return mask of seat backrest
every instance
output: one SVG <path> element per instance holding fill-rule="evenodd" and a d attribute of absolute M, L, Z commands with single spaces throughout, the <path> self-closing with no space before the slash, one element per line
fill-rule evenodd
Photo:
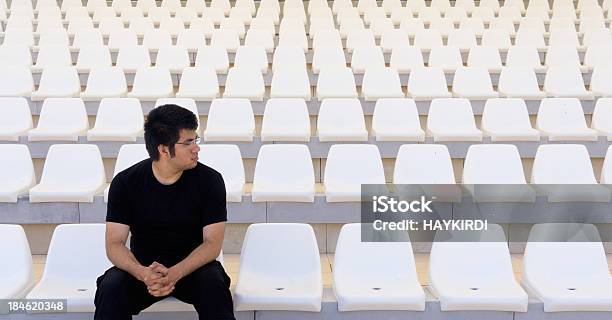
<path fill-rule="evenodd" d="M 105 173 L 100 152 L 96 145 L 82 144 L 58 144 L 50 147 L 48 152 L 40 182 L 51 185 L 69 182 L 74 182 L 103 185 L 106 181 Z"/>
<path fill-rule="evenodd" d="M 116 62 L 116 66 L 126 68 L 131 68 L 148 67 L 151 65 L 150 56 L 147 48 L 143 46 L 122 46 L 119 51 Z"/>
<path fill-rule="evenodd" d="M 502 66 L 501 58 L 498 49 L 494 47 L 482 46 L 475 46 L 470 49 L 467 62 L 467 67 L 481 67 L 490 69 L 493 68 L 501 68 Z"/>
<path fill-rule="evenodd" d="M 443 130 L 451 128 L 476 128 L 473 112 L 469 99 L 459 98 L 438 98 L 432 100 L 427 119 L 427 130 Z"/>
<path fill-rule="evenodd" d="M 536 153 L 534 160 L 530 179 L 532 184 L 596 184 L 597 182 L 594 175 L 590 157 L 585 145 L 567 144 L 550 144 L 548 145 L 540 145 Z"/>
<path fill-rule="evenodd" d="M 506 62 L 506 66 L 510 67 L 539 67 L 542 65 L 539 56 L 538 52 L 536 47 L 530 46 L 513 46 L 508 49 L 508 52 Z"/>
<path fill-rule="evenodd" d="M 28 45 L 22 44 L 5 44 L 0 47 L 0 66 L 32 66 L 32 59 L 30 49 Z"/>
<path fill-rule="evenodd" d="M 485 133 L 497 130 L 511 130 L 530 129 L 532 128 L 529 117 L 528 111 L 524 100 L 517 98 L 495 98 L 493 99 L 488 99 L 486 103 L 483 111 L 481 123 L 481 128 Z"/>
<path fill-rule="evenodd" d="M 401 146 L 397 156 L 393 177 L 393 183 L 398 184 L 455 184 L 455 179 L 452 162 L 447 147 L 443 145 L 429 144 L 407 144 Z"/>
<path fill-rule="evenodd" d="M 546 131 L 562 131 L 587 128 L 584 112 L 580 102 L 577 98 L 546 98 L 541 101 L 536 122 L 536 128 Z"/>
<path fill-rule="evenodd" d="M 342 98 L 330 98 L 322 101 L 320 106 L 319 115 L 317 121 L 317 127 L 336 128 L 358 129 L 365 130 L 365 122 L 362 107 L 358 99 Z"/>
<path fill-rule="evenodd" d="M 406 128 L 421 128 L 416 104 L 413 99 L 393 98 L 381 98 L 376 101 L 372 119 L 372 128 L 375 133 L 378 128 L 386 127 L 399 128 L 403 127 Z"/>
<path fill-rule="evenodd" d="M 25 130 L 31 129 L 33 125 L 31 111 L 28 103 L 26 99 L 22 97 L 0 97 L 0 128 L 21 128 Z"/>
<path fill-rule="evenodd" d="M 469 147 L 465 160 L 462 178 L 462 183 L 467 184 L 524 184 L 526 183 L 521 160 L 518 150 L 515 145 L 490 144 L 486 145 L 473 145 Z"/>
<path fill-rule="evenodd" d="M 0 144 L 0 150 L 3 155 L 0 168 L 0 177 L 2 185 L 18 185 L 26 187 L 35 186 L 36 180 L 32 159 L 28 148 L 26 145 L 16 144 Z"/>
<path fill-rule="evenodd" d="M 266 103 L 262 125 L 262 130 L 271 127 L 294 127 L 296 126 L 301 128 L 305 126 L 310 130 L 310 119 L 306 103 L 304 99 L 292 98 L 271 98 Z"/>
<path fill-rule="evenodd" d="M 245 182 L 245 174 L 241 154 L 237 145 L 211 144 L 205 144 L 200 146 L 199 161 L 219 172 L 223 177 L 226 188 L 231 185 L 235 185 L 244 186 Z"/>
<path fill-rule="evenodd" d="M 106 255 L 105 244 L 105 224 L 66 224 L 57 226 L 52 237 L 43 274 L 41 281 L 49 280 L 64 281 L 84 280 L 92 282 L 106 270 L 112 266 Z"/>
<path fill-rule="evenodd" d="M 442 68 L 436 67 L 422 67 L 417 68 L 413 68 L 410 73 L 408 81 L 408 93 L 417 92 L 422 92 L 420 91 L 430 92 L 435 90 L 439 90 L 444 92 L 448 92 L 446 80 L 443 69 Z"/>
<path fill-rule="evenodd" d="M 29 245 L 23 227 L 18 225 L 0 224 L 0 262 L 3 272 L 0 276 L 3 284 L 20 283 L 26 284 L 27 288 L 23 289 L 29 289 L 34 283 L 33 264 Z M 0 295 L 1 299 L 12 299 L 21 298 L 26 292 L 5 292 L 11 296 Z"/>
<path fill-rule="evenodd" d="M 102 125 L 102 126 L 124 128 L 144 128 L 144 118 L 140 102 L 138 99 L 132 98 L 105 98 L 101 100 L 96 118 L 95 126 Z"/>
<path fill-rule="evenodd" d="M 315 179 L 311 156 L 310 152 L 307 146 L 303 145 L 289 144 L 266 144 L 261 147 L 258 153 L 253 182 L 255 183 L 272 184 L 280 186 L 293 186 L 297 185 L 304 186 L 312 186 L 314 190 Z"/>
<path fill-rule="evenodd" d="M 559 45 L 552 45 L 548 48 L 545 59 L 545 64 L 550 67 L 551 66 L 580 66 L 580 62 L 578 54 L 576 47 L 570 45 L 563 44 Z"/>
<path fill-rule="evenodd" d="M 113 177 L 122 171 L 143 160 L 149 158 L 149 155 L 144 144 L 123 144 L 119 150 L 114 170 Z"/>
<path fill-rule="evenodd" d="M 217 130 L 221 129 L 225 130 L 236 127 L 243 129 L 247 128 L 250 132 L 255 130 L 255 123 L 254 116 L 250 101 L 248 99 L 234 98 L 224 98 L 222 99 L 216 99 L 212 101 L 207 120 L 207 130 L 212 129 Z"/>
<path fill-rule="evenodd" d="M 87 130 L 88 126 L 88 120 L 83 100 L 76 98 L 48 98 L 43 102 L 37 128 L 60 128 L 65 127 L 76 128 L 80 130 Z"/>
<path fill-rule="evenodd" d="M 385 184 L 385 179 L 384 170 L 380 153 L 376 145 L 358 144 L 336 144 L 331 146 L 326 162 L 323 181 L 326 185 L 345 185 L 374 184 Z M 359 161 L 354 161 L 354 159 L 359 159 Z"/>
<path fill-rule="evenodd" d="M 458 47 L 450 46 L 437 46 L 431 48 L 428 65 L 431 67 L 440 67 L 444 69 L 449 68 L 458 68 L 463 66 L 461 55 L 460 51 Z"/>

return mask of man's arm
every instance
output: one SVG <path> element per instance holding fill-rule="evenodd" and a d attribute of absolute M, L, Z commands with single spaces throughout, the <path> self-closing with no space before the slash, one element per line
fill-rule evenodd
<path fill-rule="evenodd" d="M 197 247 L 183 260 L 170 268 L 166 268 L 160 265 L 153 269 L 166 276 L 161 280 L 164 282 L 163 287 L 159 288 L 155 287 L 151 294 L 155 296 L 164 296 L 170 294 L 174 289 L 174 285 L 181 279 L 206 264 L 216 259 L 220 253 L 223 241 L 225 226 L 225 222 L 220 222 L 208 225 L 203 228 L 203 243 Z"/>
<path fill-rule="evenodd" d="M 106 225 L 106 254 L 110 261 L 117 267 L 129 273 L 137 279 L 144 282 L 149 286 L 151 281 L 159 279 L 160 277 L 157 273 L 153 271 L 151 267 L 146 267 L 141 265 L 130 250 L 126 246 L 127 239 L 129 234 L 129 226 L 121 223 L 107 222 Z"/>

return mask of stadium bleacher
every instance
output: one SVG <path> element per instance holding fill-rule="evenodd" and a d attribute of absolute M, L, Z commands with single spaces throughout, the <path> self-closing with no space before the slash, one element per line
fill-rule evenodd
<path fill-rule="evenodd" d="M 434 242 L 426 249 L 412 242 L 362 242 L 359 235 L 361 184 L 586 184 L 600 186 L 609 200 L 612 181 L 612 0 L 429 0 L 282 0 L 136 0 L 0 0 L 0 299 L 31 299 L 66 298 L 68 314 L 29 314 L 17 319 L 91 319 L 96 277 L 110 265 L 104 252 L 104 222 L 109 183 L 118 172 L 147 157 L 142 130 L 148 111 L 163 104 L 176 103 L 199 115 L 200 161 L 222 172 L 227 190 L 228 226 L 223 252 L 240 256 L 240 264 L 227 266 L 236 272 L 233 290 L 237 319 L 537 319 L 612 319 L 612 279 L 608 263 L 611 246 L 598 235 L 612 223 L 609 211 L 594 225 L 543 223 L 518 231 L 530 236 L 526 244 L 513 244 L 510 225 L 492 225 L 480 242 Z M 151 307 L 137 319 L 194 319 L 194 309 L 170 298 Z M 35 280 L 32 255 L 45 258 L 43 277 Z M 454 204 L 447 208 L 461 213 L 470 207 Z M 571 241 L 559 242 L 558 234 L 573 234 Z M 545 203 L 529 213 L 548 213 Z M 516 259 L 522 259 L 521 276 L 517 277 Z M 425 284 L 416 273 L 429 272 Z M 328 253 L 332 270 L 324 271 Z M 0 320 L 14 318 L 0 311 Z M 415 259 L 416 252 L 425 252 L 425 258 Z"/>

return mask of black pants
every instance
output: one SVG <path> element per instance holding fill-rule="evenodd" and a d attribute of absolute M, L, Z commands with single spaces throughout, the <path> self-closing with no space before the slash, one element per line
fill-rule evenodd
<path fill-rule="evenodd" d="M 214 261 L 203 266 L 184 278 L 177 282 L 171 296 L 193 305 L 198 313 L 200 320 L 221 320 L 234 319 L 232 297 L 229 289 L 230 279 L 227 275 L 218 261 Z M 129 319 L 154 303 L 164 299 L 166 297 L 155 297 L 150 295 L 145 284 L 126 272 L 116 267 L 112 267 L 97 279 L 97 290 L 95 296 L 95 320 L 124 320 Z"/>

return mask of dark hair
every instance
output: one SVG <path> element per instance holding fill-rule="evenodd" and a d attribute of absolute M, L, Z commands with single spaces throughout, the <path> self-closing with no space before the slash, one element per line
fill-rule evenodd
<path fill-rule="evenodd" d="M 196 130 L 198 126 L 198 121 L 196 115 L 189 110 L 174 104 L 166 104 L 153 109 L 148 115 L 147 120 L 144 126 L 144 135 L 147 152 L 153 161 L 158 161 L 160 156 L 158 150 L 158 145 L 164 145 L 169 147 L 170 155 L 174 156 L 175 152 L 174 148 L 180 137 L 180 130 Z"/>

